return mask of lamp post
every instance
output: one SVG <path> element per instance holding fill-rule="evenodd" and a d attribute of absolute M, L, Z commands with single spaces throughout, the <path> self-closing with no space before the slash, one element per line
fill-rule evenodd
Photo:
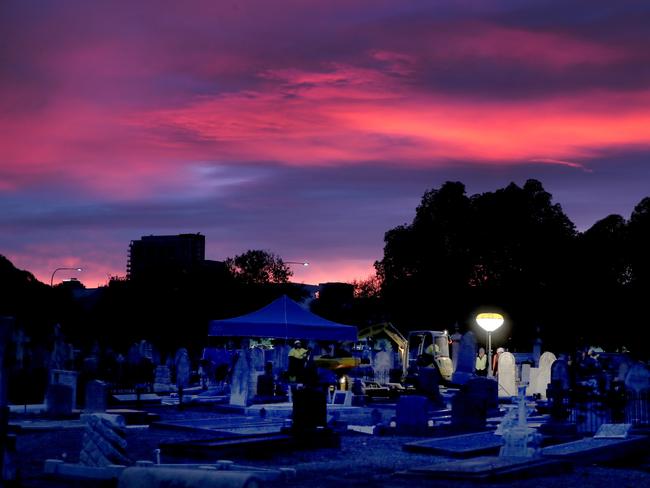
<path fill-rule="evenodd" d="M 487 332 L 488 346 L 488 376 L 493 377 L 492 364 L 492 359 L 491 336 L 492 332 L 496 330 L 503 325 L 504 319 L 502 315 L 497 313 L 481 313 L 476 316 L 476 322 L 481 328 Z"/>
<path fill-rule="evenodd" d="M 305 262 L 289 261 L 282 261 L 286 264 L 297 264 L 301 265 L 305 267 L 309 266 L 309 262 Z"/>
<path fill-rule="evenodd" d="M 84 270 L 82 268 L 72 267 L 59 267 L 54 270 L 51 276 L 51 281 L 50 285 L 52 288 L 53 284 L 54 277 L 56 273 L 57 272 L 61 270 L 74 270 L 80 272 Z"/>

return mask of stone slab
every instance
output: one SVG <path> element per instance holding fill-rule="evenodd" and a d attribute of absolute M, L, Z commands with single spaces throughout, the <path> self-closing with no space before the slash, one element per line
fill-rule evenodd
<path fill-rule="evenodd" d="M 253 455 L 257 453 L 266 453 L 284 450 L 340 447 L 340 435 L 328 428 L 319 428 L 299 433 L 293 432 L 289 429 L 283 429 L 282 433 L 255 434 L 222 436 L 204 440 L 200 440 L 173 442 L 160 442 L 160 449 L 167 455 L 195 458 L 215 459 L 217 455 L 231 454 L 242 455 Z"/>
<path fill-rule="evenodd" d="M 402 448 L 406 451 L 463 458 L 489 454 L 497 454 L 503 443 L 501 436 L 497 436 L 492 432 L 481 432 L 425 440 L 406 443 Z"/>
<path fill-rule="evenodd" d="M 632 427 L 632 424 L 602 424 L 594 435 L 594 439 L 603 438 L 609 438 L 622 439 L 627 438 Z"/>
<path fill-rule="evenodd" d="M 44 469 L 44 473 L 49 476 L 56 477 L 89 479 L 96 480 L 109 480 L 118 478 L 126 467 L 121 465 L 112 465 L 104 467 L 92 467 L 76 464 L 65 463 L 60 460 L 54 460 L 50 459 L 45 461 Z"/>
<path fill-rule="evenodd" d="M 157 414 L 152 413 L 141 410 L 129 409 L 109 409 L 105 411 L 108 414 L 120 415 L 125 419 L 126 425 L 148 425 L 156 421 L 161 417 Z"/>
<path fill-rule="evenodd" d="M 444 462 L 433 465 L 410 469 L 406 471 L 395 473 L 399 476 L 430 479 L 475 480 L 504 480 L 510 478 L 515 478 L 519 479 L 523 477 L 545 475 L 569 471 L 570 463 L 552 459 L 536 458 L 522 458 L 487 456 Z"/>
<path fill-rule="evenodd" d="M 285 423 L 280 419 L 262 419 L 258 416 L 237 417 L 232 416 L 225 418 L 215 418 L 183 420 L 151 423 L 151 427 L 160 429 L 186 431 L 191 431 L 208 432 L 213 435 L 219 433 L 242 434 L 267 433 L 278 433 Z"/>
<path fill-rule="evenodd" d="M 78 419 L 68 420 L 57 420 L 35 419 L 33 420 L 13 420 L 9 423 L 9 427 L 12 432 L 29 431 L 41 431 L 39 432 L 66 430 L 84 429 L 86 425 L 84 422 Z"/>
<path fill-rule="evenodd" d="M 578 464 L 591 464 L 599 462 L 610 462 L 625 458 L 648 448 L 650 440 L 647 436 L 634 436 L 630 435 L 625 439 L 618 439 L 602 438 L 598 439 L 590 438 L 586 438 L 571 442 L 545 447 L 541 451 L 544 458 L 565 459 Z"/>
<path fill-rule="evenodd" d="M 112 394 L 112 403 L 132 404 L 138 402 L 138 395 L 134 394 Z M 140 395 L 139 402 L 143 404 L 161 404 L 161 397 L 155 394 L 149 393 L 144 393 Z"/>

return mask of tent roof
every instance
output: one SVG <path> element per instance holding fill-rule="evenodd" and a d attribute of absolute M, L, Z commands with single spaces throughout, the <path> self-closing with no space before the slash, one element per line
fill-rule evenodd
<path fill-rule="evenodd" d="M 357 341 L 357 327 L 340 324 L 327 320 L 304 309 L 297 303 L 284 294 L 268 305 L 254 312 L 234 318 L 222 320 L 214 320 L 209 323 L 209 336 L 234 337 L 258 337 L 296 339 L 346 341 Z"/>

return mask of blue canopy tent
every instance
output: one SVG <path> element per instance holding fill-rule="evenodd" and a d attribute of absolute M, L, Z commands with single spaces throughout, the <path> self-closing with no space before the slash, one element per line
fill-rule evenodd
<path fill-rule="evenodd" d="M 340 341 L 357 341 L 357 327 L 340 324 L 327 320 L 304 309 L 297 302 L 284 295 L 258 311 L 230 319 L 214 320 L 209 323 L 209 337 L 250 337 Z"/>

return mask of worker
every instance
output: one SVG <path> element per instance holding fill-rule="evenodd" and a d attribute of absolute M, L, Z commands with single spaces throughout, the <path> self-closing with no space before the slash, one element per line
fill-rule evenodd
<path fill-rule="evenodd" d="M 485 353 L 485 349 L 482 347 L 480 347 L 477 356 L 475 360 L 475 374 L 478 376 L 483 376 L 483 377 L 487 376 L 487 357 Z"/>
<path fill-rule="evenodd" d="M 288 364 L 288 368 L 289 380 L 293 382 L 301 380 L 305 369 L 305 362 L 307 358 L 309 350 L 302 347 L 302 344 L 300 340 L 296 340 L 293 345 L 288 354 L 289 363 Z"/>
<path fill-rule="evenodd" d="M 493 359 L 492 364 L 492 374 L 496 376 L 498 372 L 498 364 L 500 355 L 506 351 L 503 347 L 499 347 L 498 349 L 497 347 L 496 353 L 492 359 Z"/>
<path fill-rule="evenodd" d="M 426 348 L 425 353 L 435 357 L 439 354 L 440 350 L 439 345 L 433 342 Z"/>

